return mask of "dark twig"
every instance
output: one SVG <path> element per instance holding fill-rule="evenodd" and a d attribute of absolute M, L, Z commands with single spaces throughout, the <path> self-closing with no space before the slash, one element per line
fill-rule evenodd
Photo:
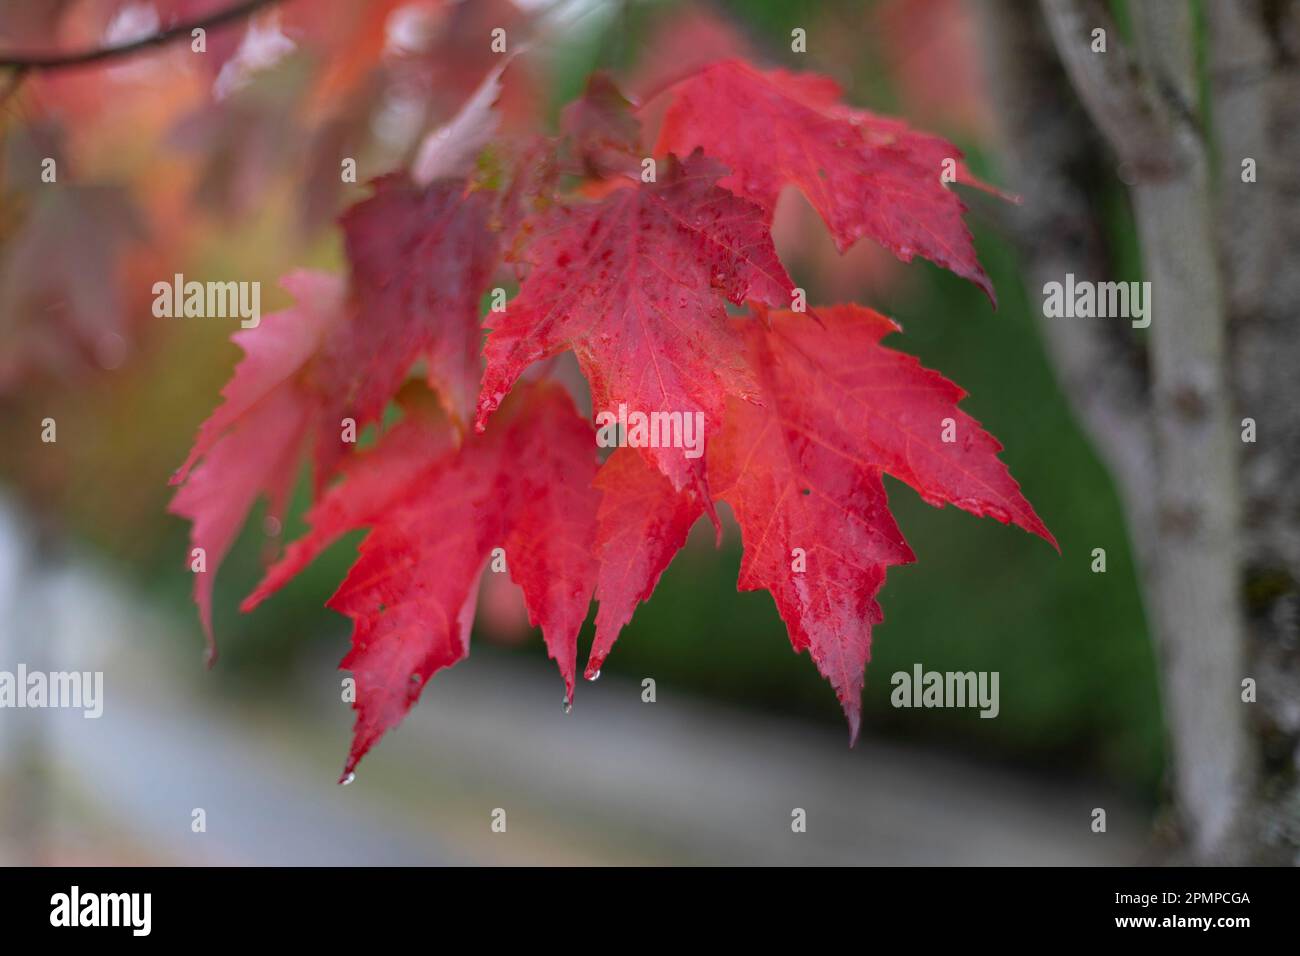
<path fill-rule="evenodd" d="M 225 10 L 200 19 L 174 25 L 143 38 L 117 46 L 62 53 L 25 55 L 0 53 L 0 68 L 12 68 L 17 71 L 11 85 L 11 92 L 25 71 L 34 69 L 47 70 L 87 65 L 132 55 L 164 44 L 182 35 L 188 36 L 196 29 L 213 29 L 248 16 L 278 0 L 245 0 Z"/>

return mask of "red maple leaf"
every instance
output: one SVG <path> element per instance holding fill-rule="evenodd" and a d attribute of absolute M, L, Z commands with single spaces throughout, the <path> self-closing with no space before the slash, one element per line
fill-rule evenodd
<path fill-rule="evenodd" d="M 561 115 L 561 127 L 571 144 L 572 159 L 578 170 L 588 176 L 601 177 L 611 172 L 632 173 L 638 170 L 643 156 L 640 143 L 641 129 L 630 102 L 606 72 L 596 72 L 590 76 L 583 94 L 565 107 Z"/>
<path fill-rule="evenodd" d="M 344 480 L 330 489 L 308 515 L 311 531 L 290 549 L 243 606 L 250 610 L 310 562 L 324 547 L 348 531 L 369 525 L 358 559 L 328 606 L 354 619 L 353 648 L 341 664 L 355 674 L 357 720 L 345 777 L 385 731 L 400 721 L 434 672 L 465 657 L 479 579 L 494 548 L 502 548 L 511 579 L 522 588 L 531 625 L 539 626 L 564 679 L 568 700 L 574 694 L 577 635 L 587 613 L 596 572 L 593 544 L 598 493 L 590 486 L 597 467 L 593 432 L 562 388 L 545 382 L 520 387 L 483 435 L 472 435 L 457 449 L 445 421 L 425 409 L 407 407 L 408 418 L 370 450 L 349 463 Z"/>
<path fill-rule="evenodd" d="M 829 225 L 840 249 L 868 235 L 906 259 L 919 253 L 991 290 L 961 220 L 963 206 L 938 178 L 951 145 L 900 123 L 839 104 L 839 89 L 827 78 L 757 70 L 728 60 L 679 83 L 660 141 L 670 151 L 647 182 L 632 178 L 640 136 L 628 102 L 601 76 L 563 117 L 564 134 L 477 155 L 473 180 L 459 178 L 489 131 L 500 71 L 489 75 L 445 137 L 427 140 L 415 169 L 458 178 L 388 176 L 343 218 L 351 281 L 294 279 L 303 302 L 235 338 L 248 352 L 177 479 L 193 468 L 172 509 L 194 520 L 192 538 L 220 559 L 259 493 L 282 502 L 305 444 L 315 442 L 317 487 L 306 536 L 291 545 L 242 606 L 250 611 L 348 530 L 369 528 L 357 561 L 327 605 L 353 619 L 352 649 L 341 665 L 355 673 L 357 722 L 345 778 L 372 745 L 404 716 L 433 673 L 465 657 L 479 578 L 498 547 L 573 697 L 577 638 L 594 589 L 600 608 L 585 674 L 593 678 L 638 604 L 647 599 L 698 518 L 726 501 L 738 519 L 745 545 L 738 588 L 771 592 L 796 650 L 807 650 L 834 687 L 856 737 L 864 670 L 887 568 L 914 559 L 889 510 L 882 475 L 900 478 L 933 505 L 952 504 L 1054 540 L 997 457 L 1001 446 L 957 406 L 965 393 L 907 355 L 880 345 L 898 327 L 870 309 L 846 304 L 807 313 L 785 312 L 795 290 L 771 243 L 771 209 L 785 183 L 798 184 Z M 594 411 L 703 416 L 706 445 L 619 448 L 597 469 L 595 433 L 556 382 L 516 383 L 534 363 L 571 349 L 590 387 Z M 491 312 L 480 377 L 478 305 L 503 245 L 522 276 L 520 291 L 503 313 Z M 335 435 L 342 415 L 375 422 L 397 394 L 404 418 L 365 453 L 348 456 Z M 564 159 L 599 181 L 559 194 Z M 196 584 L 201 615 L 210 634 L 211 577 Z M 419 385 L 402 385 L 418 360 L 442 407 Z M 478 383 L 475 430 L 463 429 Z"/>
<path fill-rule="evenodd" d="M 194 591 L 208 645 L 209 660 L 215 656 L 211 603 L 216 572 L 258 496 L 266 495 L 271 500 L 271 516 L 282 515 L 297 472 L 298 456 L 320 407 L 319 393 L 305 384 L 303 373 L 334 326 L 341 320 L 343 283 L 330 274 L 301 271 L 284 278 L 281 283 L 298 301 L 293 307 L 262 317 L 259 326 L 237 332 L 231 337 L 246 353 L 222 392 L 224 401 L 201 426 L 190 454 L 172 478 L 172 484 L 182 484 L 167 510 L 191 520 L 190 548 L 203 548 L 205 568 L 196 571 Z"/>
<path fill-rule="evenodd" d="M 488 230 L 490 201 L 458 180 L 438 181 L 421 189 L 400 175 L 376 180 L 375 195 L 351 208 L 342 219 L 352 271 L 350 293 L 335 276 L 299 272 L 283 283 L 300 301 L 296 307 L 263 318 L 260 325 L 232 336 L 247 354 L 223 392 L 226 401 L 204 422 L 189 456 L 172 480 L 183 484 L 169 510 L 192 520 L 191 546 L 204 548 L 207 566 L 195 580 L 195 596 L 212 654 L 211 595 L 216 572 L 258 496 L 268 495 L 274 516 L 280 513 L 295 480 L 300 453 L 308 443 L 314 449 L 316 489 L 323 489 L 352 445 L 342 440 L 344 418 L 351 418 L 357 430 L 378 419 L 417 359 L 427 362 L 428 378 L 455 421 L 467 424 L 480 375 L 478 305 L 496 258 L 496 240 Z"/>
<path fill-rule="evenodd" d="M 376 179 L 373 196 L 352 207 L 341 219 L 352 276 L 351 292 L 357 315 L 329 342 L 327 379 L 351 383 L 351 392 L 335 396 L 338 409 L 352 414 L 360 425 L 378 418 L 417 358 L 426 359 L 430 384 L 438 391 L 449 414 L 460 424 L 469 424 L 481 375 L 479 305 L 496 262 L 496 238 L 488 229 L 491 203 L 486 193 L 468 190 L 462 180 L 439 180 L 422 189 L 400 174 Z M 337 418 L 325 426 L 337 430 Z"/>
<path fill-rule="evenodd" d="M 960 164 L 961 151 L 936 137 L 912 133 L 904 124 L 840 105 L 840 87 L 828 77 L 777 70 L 763 72 L 735 59 L 712 64 L 679 83 L 661 129 L 657 151 L 685 154 L 698 147 L 727 166 L 731 173 L 720 185 L 772 211 L 785 184 L 796 184 L 827 223 L 841 252 L 865 236 L 880 243 L 908 262 L 916 253 L 978 284 L 993 301 L 993 287 L 977 260 L 971 236 L 962 219 L 966 206 L 941 180 L 943 158 Z M 761 144 L 754 138 L 762 130 Z"/>
<path fill-rule="evenodd" d="M 502 318 L 489 317 L 493 327 L 485 346 L 487 363 L 477 416 L 480 428 L 529 364 L 572 348 L 591 386 L 595 410 L 616 410 L 620 404 L 641 412 L 704 413 L 706 422 L 720 422 L 727 394 L 753 399 L 755 386 L 735 332 L 726 316 L 725 303 L 752 299 L 776 306 L 790 303 L 793 286 L 775 252 L 762 209 L 716 186 L 721 168 L 699 155 L 680 162 L 669 158 L 658 182 L 616 189 L 599 202 L 559 207 L 539 219 L 524 255 L 528 272 L 520 291 Z M 657 448 L 644 451 L 678 487 L 702 480 L 703 460 L 684 459 L 679 450 Z"/>
<path fill-rule="evenodd" d="M 854 304 L 818 308 L 819 326 L 802 313 L 782 312 L 736 322 L 761 381 L 761 404 L 730 400 L 723 429 L 708 447 L 708 480 L 714 495 L 730 504 L 739 522 L 745 544 L 738 589 L 771 591 L 796 651 L 807 650 L 835 688 L 855 738 L 858 732 L 863 671 L 869 655 L 871 627 L 883 619 L 876 597 L 889 566 L 915 560 L 890 513 L 881 477 L 885 472 L 908 483 L 931 505 L 949 504 L 1019 526 L 1057 544 L 996 455 L 1002 446 L 956 405 L 965 392 L 907 355 L 882 346 L 879 339 L 899 328 L 880 314 Z M 631 457 L 614 455 L 603 468 L 600 483 L 604 490 L 596 544 L 602 563 L 596 592 L 601 605 L 588 673 L 597 671 L 637 602 L 646 599 L 703 508 Z"/>
<path fill-rule="evenodd" d="M 622 628 L 629 622 L 637 604 L 649 599 L 661 575 L 685 541 L 693 523 L 704 513 L 704 503 L 692 492 L 678 493 L 666 477 L 629 448 L 618 448 L 603 464 L 594 483 L 602 494 L 597 520 L 597 549 L 599 568 L 595 595 L 599 605 L 596 621 L 596 633 L 585 671 L 587 679 L 595 678 Z"/>

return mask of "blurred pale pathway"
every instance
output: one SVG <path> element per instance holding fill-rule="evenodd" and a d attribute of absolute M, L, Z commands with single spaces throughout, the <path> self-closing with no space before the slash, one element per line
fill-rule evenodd
<path fill-rule="evenodd" d="M 350 787 L 334 784 L 346 751 L 352 714 L 340 698 L 340 677 L 323 662 L 250 712 L 248 700 L 221 697 L 219 678 L 202 673 L 197 643 L 188 669 L 157 653 L 159 639 L 194 642 L 193 628 L 141 608 L 140 601 L 90 563 L 78 560 L 47 582 L 26 581 L 18 590 L 28 601 L 39 587 L 53 608 L 53 643 L 61 669 L 105 670 L 105 710 L 100 720 L 85 720 L 78 711 L 28 711 L 22 716 L 46 720 L 55 785 L 52 862 L 290 864 L 507 863 L 1113 864 L 1137 861 L 1143 845 L 1143 820 L 1109 793 L 1085 784 L 1044 783 L 1022 774 L 866 739 L 850 752 L 842 731 L 683 700 L 661 681 L 655 703 L 642 703 L 640 684 L 606 678 L 580 687 L 573 713 L 563 714 L 560 681 L 552 667 L 482 653 L 434 679 L 408 720 L 367 757 Z M 0 786 L 10 790 L 15 772 L 6 747 L 12 710 L 0 712 Z M 1091 809 L 1108 808 L 1108 834 L 1090 833 Z M 807 811 L 807 833 L 791 832 L 792 809 Z M 506 833 L 491 831 L 493 810 L 506 811 Z M 13 669 L 8 640 L 0 642 L 0 669 Z M 207 832 L 192 832 L 194 809 L 204 810 Z M 0 609 L 6 629 L 20 619 L 9 605 Z M 0 839 L 0 862 L 15 862 L 6 842 Z"/>

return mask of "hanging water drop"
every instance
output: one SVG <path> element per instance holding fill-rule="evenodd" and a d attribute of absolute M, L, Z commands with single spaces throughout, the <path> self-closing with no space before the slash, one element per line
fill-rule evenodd
<path fill-rule="evenodd" d="M 563 698 L 563 710 L 566 715 L 572 712 L 573 706 L 570 697 L 566 694 Z"/>
<path fill-rule="evenodd" d="M 599 679 L 601 675 L 601 671 L 598 669 L 586 676 L 588 680 L 593 682 Z"/>
<path fill-rule="evenodd" d="M 341 779 L 340 784 L 345 786 L 351 784 L 355 780 L 356 776 L 355 772 L 349 772 Z"/>

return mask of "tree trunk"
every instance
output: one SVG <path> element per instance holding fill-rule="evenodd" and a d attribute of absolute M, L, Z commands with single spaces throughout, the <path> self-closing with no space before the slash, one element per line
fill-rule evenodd
<path fill-rule="evenodd" d="M 1214 60 L 1211 75 L 1220 175 L 1216 206 L 1212 148 L 1202 122 L 1193 6 L 1183 0 L 1152 0 L 1131 4 L 1136 58 L 1130 58 L 1105 4 L 1095 0 L 1041 0 L 1060 63 L 1056 64 L 1034 11 L 1009 0 L 980 1 L 992 86 L 1016 186 L 1027 192 L 1022 234 L 1031 282 L 1062 281 L 1066 272 L 1102 279 L 1107 259 L 1089 201 L 1088 172 L 1097 168 L 1096 150 L 1061 77 L 1061 65 L 1130 185 L 1145 278 L 1151 282 L 1151 321 L 1145 367 L 1131 365 L 1143 346 L 1110 319 L 1044 319 L 1044 331 L 1063 388 L 1116 479 L 1138 556 L 1142 588 L 1160 659 L 1164 708 L 1173 765 L 1173 795 L 1189 859 L 1203 862 L 1294 861 L 1297 844 L 1296 744 L 1300 731 L 1295 632 L 1300 565 L 1300 405 L 1281 392 L 1297 381 L 1297 251 L 1300 101 L 1295 64 L 1300 2 L 1218 2 L 1207 4 Z M 1241 156 L 1249 154 L 1272 179 L 1243 184 Z M 1242 442 L 1242 417 L 1254 417 L 1261 434 L 1255 445 Z M 1257 681 L 1259 703 L 1243 701 L 1243 679 Z M 1106 52 L 1093 50 L 1096 29 L 1105 30 Z"/>
<path fill-rule="evenodd" d="M 1242 445 L 1242 490 L 1243 602 L 1247 624 L 1247 675 L 1257 682 L 1259 700 L 1248 711 L 1261 774 L 1248 808 L 1251 859 L 1295 863 L 1300 849 L 1300 587 L 1300 320 L 1300 57 L 1300 2 L 1237 1 L 1207 3 L 1213 129 L 1218 152 L 1219 247 L 1228 307 L 1232 385 L 1240 417 L 1255 420 L 1256 441 Z M 1253 160 L 1254 182 L 1246 172 Z"/>

